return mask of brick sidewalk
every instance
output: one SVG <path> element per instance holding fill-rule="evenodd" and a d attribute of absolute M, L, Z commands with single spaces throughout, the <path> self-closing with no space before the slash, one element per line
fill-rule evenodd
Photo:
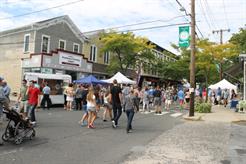
<path fill-rule="evenodd" d="M 183 124 L 179 125 L 168 131 L 164 133 L 144 147 L 141 152 L 137 152 L 133 149 L 131 153 L 124 163 L 127 164 L 158 164 L 160 163 L 167 164 L 219 164 L 224 162 L 228 157 L 228 149 L 231 138 L 232 130 L 231 122 L 240 121 L 246 121 L 246 113 L 237 113 L 229 109 L 222 106 L 212 106 L 212 113 L 204 114 L 196 114 L 201 116 L 203 121 L 187 121 Z M 236 155 L 232 158 L 239 158 Z"/>

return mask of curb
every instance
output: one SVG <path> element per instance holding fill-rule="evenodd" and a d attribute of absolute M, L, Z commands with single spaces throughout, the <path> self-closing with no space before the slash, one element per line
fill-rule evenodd
<path fill-rule="evenodd" d="M 190 117 L 186 115 L 187 116 L 183 116 L 183 119 L 190 121 L 202 121 L 202 115 L 198 116 L 194 116 Z"/>
<path fill-rule="evenodd" d="M 234 120 L 230 122 L 233 123 L 237 123 L 241 122 L 246 123 L 246 120 L 242 120 L 238 119 L 240 120 Z"/>

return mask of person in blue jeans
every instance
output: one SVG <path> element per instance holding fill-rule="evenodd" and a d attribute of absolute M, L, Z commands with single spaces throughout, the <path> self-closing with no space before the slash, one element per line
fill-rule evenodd
<path fill-rule="evenodd" d="M 131 133 L 132 131 L 132 122 L 135 112 L 139 110 L 139 105 L 137 95 L 134 95 L 134 90 L 131 90 L 129 94 L 129 95 L 126 96 L 124 100 L 123 104 L 125 107 L 124 112 L 126 113 L 127 119 L 127 126 L 126 131 L 127 133 Z"/>
<path fill-rule="evenodd" d="M 82 108 L 83 112 L 84 112 L 82 117 L 80 121 L 79 122 L 80 125 L 83 126 L 87 125 L 86 121 L 88 117 L 87 105 L 87 101 L 88 87 L 87 85 L 86 85 L 82 87 L 82 94 L 81 92 L 82 96 L 81 100 L 82 102 Z"/>
<path fill-rule="evenodd" d="M 111 89 L 111 99 L 113 111 L 114 118 L 112 122 L 112 126 L 113 128 L 117 128 L 118 124 L 118 121 L 122 113 L 122 92 L 120 87 L 119 87 L 116 79 L 114 79 L 113 82 L 113 87 Z"/>

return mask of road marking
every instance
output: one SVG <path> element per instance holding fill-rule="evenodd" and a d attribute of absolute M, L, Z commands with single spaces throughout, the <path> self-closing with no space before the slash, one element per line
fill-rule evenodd
<path fill-rule="evenodd" d="M 7 151 L 9 152 L 6 151 L 0 154 L 0 156 L 11 154 L 16 153 L 20 151 L 23 151 L 23 148 L 18 148 L 20 149 L 11 150 L 13 151 Z"/>
<path fill-rule="evenodd" d="M 155 112 L 155 115 L 164 115 L 170 113 L 168 112 L 163 112 L 160 114 L 156 114 Z"/>
<path fill-rule="evenodd" d="M 182 113 L 173 113 L 175 114 L 171 114 L 170 116 L 175 117 L 175 118 L 180 116 L 184 114 Z"/>
<path fill-rule="evenodd" d="M 151 112 L 145 111 L 146 112 L 141 111 L 141 114 L 148 114 L 156 112 L 154 111 L 149 111 Z"/>

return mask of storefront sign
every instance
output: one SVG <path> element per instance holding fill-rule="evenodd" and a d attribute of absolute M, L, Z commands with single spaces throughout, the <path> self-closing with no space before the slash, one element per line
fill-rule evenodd
<path fill-rule="evenodd" d="M 59 52 L 59 64 L 68 65 L 81 67 L 82 57 L 77 55 L 70 54 L 63 52 Z"/>

